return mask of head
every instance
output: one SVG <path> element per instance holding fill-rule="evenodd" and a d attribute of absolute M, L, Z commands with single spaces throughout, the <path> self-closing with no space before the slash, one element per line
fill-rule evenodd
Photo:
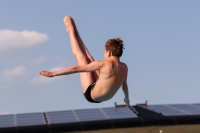
<path fill-rule="evenodd" d="M 120 38 L 116 38 L 114 39 L 109 39 L 106 43 L 105 47 L 104 56 L 105 59 L 111 56 L 116 56 L 114 57 L 120 58 L 123 53 L 123 49 L 124 49 L 123 45 L 124 47 L 123 42 Z"/>

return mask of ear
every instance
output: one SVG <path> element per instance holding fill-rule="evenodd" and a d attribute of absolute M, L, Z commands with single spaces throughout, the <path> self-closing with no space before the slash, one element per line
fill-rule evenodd
<path fill-rule="evenodd" d="M 108 50 L 108 57 L 112 56 L 112 52 Z"/>

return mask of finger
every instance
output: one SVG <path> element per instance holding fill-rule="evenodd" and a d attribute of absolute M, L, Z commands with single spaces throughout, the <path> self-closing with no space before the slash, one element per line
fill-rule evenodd
<path fill-rule="evenodd" d="M 42 72 L 44 71 L 41 71 L 38 73 L 42 75 Z"/>
<path fill-rule="evenodd" d="M 41 75 L 45 76 L 46 75 L 46 71 L 41 71 Z"/>

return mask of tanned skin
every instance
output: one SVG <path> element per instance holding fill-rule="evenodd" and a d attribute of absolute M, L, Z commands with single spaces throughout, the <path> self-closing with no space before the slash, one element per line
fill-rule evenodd
<path fill-rule="evenodd" d="M 74 21 L 72 17 L 70 16 L 65 16 L 64 19 L 64 24 L 66 28 L 67 33 L 69 34 L 71 45 L 72 51 L 72 53 L 79 64 L 76 66 L 71 66 L 64 69 L 52 72 L 48 71 L 42 71 L 38 74 L 48 77 L 52 77 L 64 75 L 67 75 L 75 73 L 80 73 L 81 84 L 83 93 L 86 91 L 87 87 L 96 81 L 96 83 L 94 87 L 91 92 L 91 96 L 93 100 L 98 101 L 96 102 L 105 101 L 111 99 L 122 86 L 122 88 L 125 96 L 124 101 L 129 107 L 129 97 L 127 81 L 128 68 L 126 64 L 122 62 L 121 63 L 119 58 L 115 56 L 112 56 L 112 52 L 108 50 L 108 51 L 104 50 L 104 59 L 106 60 L 97 60 L 95 61 L 91 55 L 80 37 Z"/>

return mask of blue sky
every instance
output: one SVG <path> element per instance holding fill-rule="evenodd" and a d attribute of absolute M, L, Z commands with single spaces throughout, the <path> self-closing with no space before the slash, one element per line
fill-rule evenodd
<path fill-rule="evenodd" d="M 111 100 L 98 104 L 93 104 L 86 101 L 82 93 L 79 77 L 79 74 L 57 77 L 52 79 L 41 77 L 37 74 L 41 70 L 55 70 L 77 64 L 72 55 L 68 35 L 63 24 L 63 19 L 65 15 L 70 15 L 74 18 L 81 36 L 93 57 L 97 60 L 103 59 L 103 54 L 105 42 L 111 38 L 119 37 L 124 40 L 125 49 L 121 61 L 126 63 L 129 67 L 128 82 L 131 104 L 144 103 L 146 99 L 149 104 L 197 103 L 200 101 L 200 60 L 200 1 L 196 0 L 191 1 L 187 0 L 182 1 L 178 0 L 129 1 L 110 0 L 108 1 L 61 1 L 57 2 L 53 1 L 22 1 L 0 1 L 0 102 L 0 114 L 39 112 L 74 109 L 103 107 L 114 106 L 114 102 L 123 103 L 124 96 L 121 89 Z"/>

